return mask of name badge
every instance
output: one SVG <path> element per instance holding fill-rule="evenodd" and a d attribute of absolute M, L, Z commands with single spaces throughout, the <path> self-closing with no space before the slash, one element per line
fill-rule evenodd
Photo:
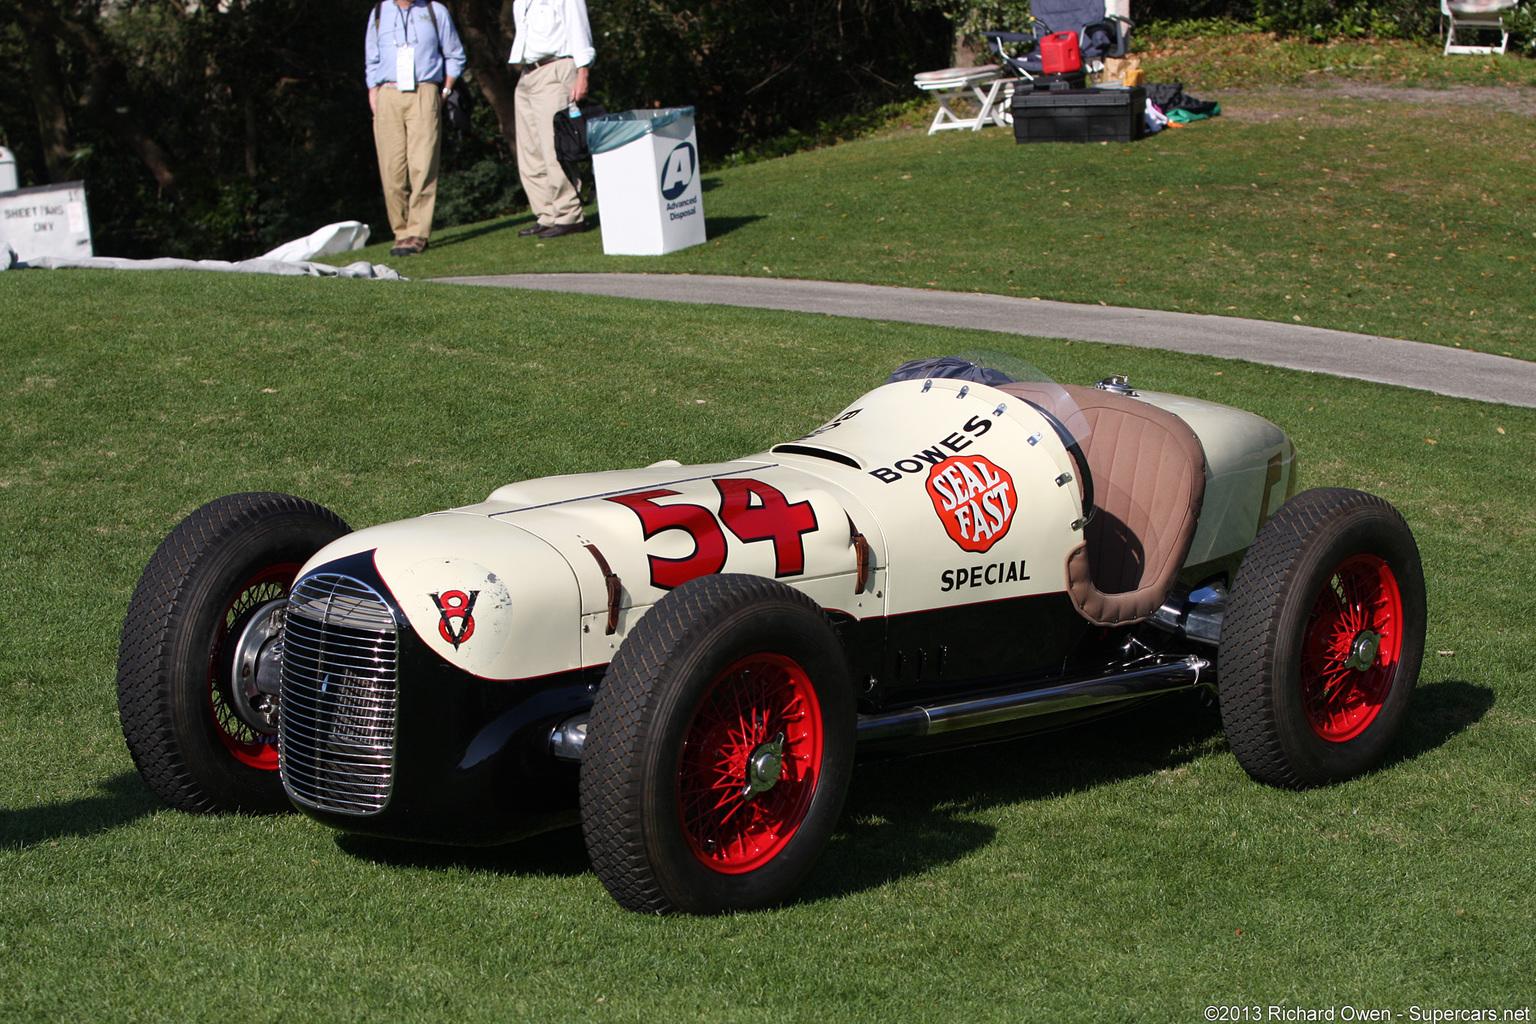
<path fill-rule="evenodd" d="M 414 47 L 407 45 L 397 46 L 396 86 L 403 91 L 414 91 L 416 87 L 416 77 Z"/>

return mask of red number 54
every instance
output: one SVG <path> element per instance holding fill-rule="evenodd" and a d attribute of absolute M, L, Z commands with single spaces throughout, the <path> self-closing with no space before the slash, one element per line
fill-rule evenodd
<path fill-rule="evenodd" d="M 779 489 L 753 479 L 723 479 L 714 481 L 722 500 L 718 519 L 707 507 L 687 503 L 659 504 L 654 500 L 681 492 L 659 488 L 606 499 L 631 509 L 639 517 L 646 541 L 667 530 L 682 530 L 694 543 L 694 553 L 680 559 L 648 555 L 652 587 L 670 590 L 696 577 L 720 572 L 727 558 L 727 542 L 721 524 L 743 543 L 772 541 L 775 557 L 775 576 L 780 577 L 802 574 L 805 565 L 803 535 L 819 528 L 809 500 L 791 503 Z"/>

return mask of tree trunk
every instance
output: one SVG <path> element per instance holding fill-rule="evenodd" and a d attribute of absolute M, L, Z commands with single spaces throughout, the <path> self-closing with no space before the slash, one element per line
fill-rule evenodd
<path fill-rule="evenodd" d="M 455 25 L 464 44 L 469 66 L 482 93 L 496 114 L 501 133 L 511 153 L 516 153 L 516 126 L 514 108 L 514 94 L 516 78 L 507 61 L 511 46 L 511 38 L 507 35 L 495 10 L 486 0 L 444 0 L 454 19 Z"/>
<path fill-rule="evenodd" d="M 120 88 L 123 76 L 115 56 L 92 22 L 68 20 L 52 5 L 42 0 L 25 0 L 15 5 L 21 23 L 27 27 L 29 46 L 48 50 L 60 43 L 84 57 L 89 67 L 89 81 L 81 98 L 81 114 L 118 137 L 144 163 L 156 180 L 162 194 L 173 198 L 177 193 L 176 177 L 168 154 L 158 142 L 146 134 L 135 120 L 114 105 L 126 90 Z M 55 79 L 54 86 L 58 109 L 48 113 L 50 119 L 63 120 L 62 92 Z M 48 92 L 47 85 L 35 83 L 34 103 L 47 101 L 35 98 Z M 59 143 L 67 147 L 67 134 Z M 50 165 L 50 175 L 57 173 Z"/>
<path fill-rule="evenodd" d="M 37 117 L 44 160 L 50 182 L 62 182 L 72 178 L 73 162 L 63 84 L 53 36 L 40 30 L 34 19 L 23 16 L 19 24 L 27 46 L 32 98 Z"/>

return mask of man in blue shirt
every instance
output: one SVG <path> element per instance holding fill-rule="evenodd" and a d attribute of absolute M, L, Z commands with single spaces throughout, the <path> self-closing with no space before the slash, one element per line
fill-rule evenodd
<path fill-rule="evenodd" d="M 378 0 L 368 18 L 365 42 L 365 69 L 384 199 L 395 241 L 391 256 L 415 255 L 426 249 L 433 219 L 440 148 L 440 111 L 443 97 L 464 72 L 465 53 L 448 9 L 436 0 Z"/>

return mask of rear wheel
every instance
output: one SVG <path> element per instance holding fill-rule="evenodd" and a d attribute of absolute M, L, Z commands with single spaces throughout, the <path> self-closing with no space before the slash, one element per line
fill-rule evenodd
<path fill-rule="evenodd" d="M 277 493 L 245 493 L 220 498 L 193 512 L 167 536 L 145 569 L 129 605 L 120 643 L 118 673 L 119 718 L 134 762 L 150 787 L 172 807 L 198 813 L 279 811 L 288 807 L 278 771 L 276 694 L 281 611 L 298 570 L 317 550 L 350 530 L 340 518 L 317 504 Z"/>
<path fill-rule="evenodd" d="M 1294 497 L 1261 529 L 1235 580 L 1218 650 L 1221 712 L 1230 743 L 1241 765 L 1258 781 L 1293 788 L 1325 784 L 1357 775 L 1375 765 L 1399 730 L 1417 678 L 1425 635 L 1426 603 L 1421 560 L 1410 529 L 1389 503 L 1360 491 L 1321 488 Z"/>
<path fill-rule="evenodd" d="M 700 578 L 674 590 L 640 621 L 609 668 L 590 721 L 580 786 L 583 831 L 596 873 L 619 903 L 638 911 L 710 913 L 770 905 L 789 897 L 818 858 L 837 821 L 850 776 L 854 743 L 854 705 L 841 645 L 815 602 L 781 583 L 756 577 L 725 575 Z"/>

